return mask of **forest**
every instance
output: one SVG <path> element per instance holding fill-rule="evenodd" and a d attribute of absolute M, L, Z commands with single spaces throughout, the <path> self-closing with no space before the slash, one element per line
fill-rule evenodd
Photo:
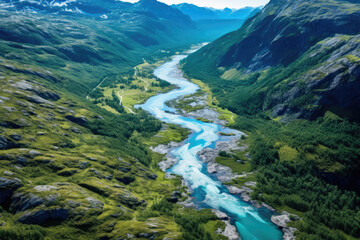
<path fill-rule="evenodd" d="M 253 170 L 256 170 L 258 184 L 253 194 L 254 198 L 265 202 L 278 209 L 285 209 L 298 215 L 302 220 L 293 222 L 300 231 L 298 235 L 299 239 L 347 239 L 346 235 L 356 238 L 360 238 L 360 202 L 358 185 L 355 184 L 360 174 L 359 170 L 360 146 L 360 125 L 339 118 L 328 112 L 324 117 L 321 117 L 314 121 L 302 120 L 294 120 L 286 124 L 253 116 L 238 116 L 234 125 L 238 129 L 245 130 L 250 133 L 249 144 Z"/>

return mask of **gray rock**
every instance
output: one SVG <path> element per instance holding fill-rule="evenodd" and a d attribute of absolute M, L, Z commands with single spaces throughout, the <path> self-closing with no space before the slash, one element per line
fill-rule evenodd
<path fill-rule="evenodd" d="M 131 176 L 116 176 L 115 179 L 118 180 L 118 181 L 123 183 L 127 185 L 136 180 L 135 179 L 135 178 Z"/>
<path fill-rule="evenodd" d="M 19 155 L 20 156 L 16 156 L 16 163 L 23 165 L 26 165 L 27 161 L 28 160 L 24 157 Z"/>
<path fill-rule="evenodd" d="M 244 192 L 244 190 L 234 186 L 226 186 L 228 190 L 231 194 L 240 194 Z"/>
<path fill-rule="evenodd" d="M 22 140 L 22 136 L 17 134 L 13 134 L 9 136 L 11 137 L 9 138 L 11 138 L 16 141 L 18 141 Z"/>
<path fill-rule="evenodd" d="M 88 158 L 90 161 L 94 161 L 95 162 L 99 160 L 97 159 L 92 157 L 88 157 Z"/>
<path fill-rule="evenodd" d="M 130 208 L 134 208 L 141 205 L 146 205 L 147 203 L 143 200 L 138 200 L 138 198 L 134 196 L 129 192 L 125 191 L 125 192 L 121 194 L 119 193 L 115 195 L 118 197 L 118 201 L 122 204 Z"/>
<path fill-rule="evenodd" d="M 156 180 L 158 176 L 154 173 L 149 173 L 146 175 L 149 179 Z"/>
<path fill-rule="evenodd" d="M 9 112 L 13 112 L 17 111 L 17 109 L 13 107 L 3 106 L 2 108 L 8 111 Z"/>
<path fill-rule="evenodd" d="M 84 162 L 86 161 L 82 162 L 81 161 L 79 168 L 81 169 L 85 169 L 89 166 L 89 162 Z"/>
<path fill-rule="evenodd" d="M 236 227 L 229 222 L 230 221 L 225 221 L 225 226 L 226 224 L 224 232 L 222 234 L 228 238 L 230 240 L 239 240 L 240 238 L 240 236 L 237 231 Z"/>
<path fill-rule="evenodd" d="M 102 174 L 97 170 L 92 168 L 90 169 L 89 170 L 89 171 L 94 173 L 96 177 L 101 178 L 103 178 Z"/>
<path fill-rule="evenodd" d="M 14 140 L 9 139 L 2 135 L 0 137 L 0 150 L 4 150 L 9 149 L 20 147 L 21 145 L 14 142 L 12 141 Z"/>
<path fill-rule="evenodd" d="M 1 96 L 0 95 L 0 99 L 4 101 L 10 101 L 11 99 L 7 97 Z"/>
<path fill-rule="evenodd" d="M 218 234 L 220 234 L 226 237 L 231 240 L 239 240 L 240 238 L 240 237 L 235 226 L 230 223 L 230 219 L 225 213 L 221 212 L 218 210 L 212 210 L 218 218 L 222 220 L 225 224 L 225 229 L 224 231 L 219 228 L 216 232 Z"/>
<path fill-rule="evenodd" d="M 67 209 L 61 208 L 54 208 L 50 209 L 47 209 L 34 211 L 32 212 L 28 212 L 22 215 L 18 220 L 20 222 L 26 224 L 30 224 L 45 225 L 50 223 L 54 224 L 55 223 L 59 223 L 62 221 L 67 219 L 69 212 Z"/>
<path fill-rule="evenodd" d="M 90 203 L 90 207 L 93 208 L 95 208 L 102 209 L 104 205 L 105 204 L 100 201 L 94 198 L 90 197 L 86 198 L 86 200 Z"/>
<path fill-rule="evenodd" d="M 53 92 L 48 91 L 44 88 L 40 87 L 39 85 L 22 80 L 21 81 L 17 81 L 16 83 L 10 85 L 13 87 L 22 90 L 29 91 L 34 93 L 40 97 L 45 99 L 50 100 L 56 101 L 60 99 L 60 96 L 57 94 Z M 45 75 L 42 73 L 30 70 L 26 70 L 29 71 L 31 71 L 31 73 L 36 75 L 44 77 Z"/>
<path fill-rule="evenodd" d="M 76 208 L 82 205 L 81 204 L 81 203 L 71 200 L 68 200 L 67 202 L 67 206 L 71 207 L 72 208 Z"/>
<path fill-rule="evenodd" d="M 71 116 L 73 115 L 69 115 L 65 117 L 67 119 L 72 122 L 73 122 L 82 126 L 86 125 L 88 122 L 88 120 L 83 116 L 79 117 Z"/>
<path fill-rule="evenodd" d="M 104 177 L 106 180 L 112 180 L 113 179 L 113 175 L 111 174 L 108 175 Z"/>
<path fill-rule="evenodd" d="M 41 198 L 33 194 L 20 193 L 16 193 L 12 196 L 11 201 L 11 208 L 13 213 L 17 213 L 21 211 L 23 211 L 34 208 L 44 203 L 44 199 Z"/>
<path fill-rule="evenodd" d="M 83 133 L 78 129 L 79 128 L 74 127 L 70 128 L 70 131 L 75 133 L 79 134 Z"/>
<path fill-rule="evenodd" d="M 229 216 L 225 213 L 222 212 L 218 210 L 213 209 L 212 212 L 220 219 L 225 221 L 229 221 L 230 220 Z"/>
<path fill-rule="evenodd" d="M 46 201 L 45 205 L 48 206 L 49 206 L 55 202 L 58 198 L 58 195 L 54 194 L 53 194 L 46 196 Z"/>
<path fill-rule="evenodd" d="M 290 220 L 289 216 L 284 214 L 284 215 L 273 216 L 271 217 L 271 221 L 276 225 L 282 228 L 285 228 L 286 227 L 288 222 L 290 222 Z"/>
<path fill-rule="evenodd" d="M 58 187 L 53 186 L 49 185 L 38 185 L 33 188 L 38 192 L 44 192 L 54 190 L 58 190 Z"/>
<path fill-rule="evenodd" d="M 9 179 L 1 177 L 0 178 L 0 205 L 4 207 L 8 207 L 10 204 L 10 200 L 12 195 L 15 191 L 16 190 L 22 186 L 20 180 L 14 179 Z"/>
<path fill-rule="evenodd" d="M 286 240 L 292 240 L 296 239 L 296 238 L 294 234 L 297 229 L 293 227 L 286 227 L 281 230 L 284 232 L 283 239 Z"/>
<path fill-rule="evenodd" d="M 245 182 L 244 185 L 250 187 L 256 187 L 256 182 L 252 181 L 248 181 L 250 182 Z"/>
<path fill-rule="evenodd" d="M 158 234 L 158 232 L 154 231 L 150 233 L 141 233 L 137 234 L 137 237 L 140 238 L 151 239 L 151 240 L 156 238 L 156 237 Z"/>
<path fill-rule="evenodd" d="M 181 197 L 182 196 L 180 192 L 176 191 L 174 191 L 168 199 L 167 197 L 167 201 L 173 203 L 177 203 Z"/>
<path fill-rule="evenodd" d="M 39 96 L 35 95 L 30 95 L 32 96 L 26 96 L 26 99 L 31 102 L 37 104 L 47 104 L 51 105 L 53 104 L 49 101 Z"/>
<path fill-rule="evenodd" d="M 30 150 L 27 154 L 28 157 L 33 158 L 37 156 L 39 156 L 43 154 L 38 151 L 34 150 Z"/>
<path fill-rule="evenodd" d="M 12 176 L 15 174 L 13 172 L 9 171 L 4 171 L 3 174 L 5 175 Z"/>

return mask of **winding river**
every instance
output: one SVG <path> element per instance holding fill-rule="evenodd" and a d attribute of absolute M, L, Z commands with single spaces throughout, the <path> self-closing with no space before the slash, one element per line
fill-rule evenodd
<path fill-rule="evenodd" d="M 195 201 L 199 206 L 219 210 L 225 213 L 231 218 L 231 222 L 235 225 L 240 235 L 242 240 L 251 240 L 255 239 L 264 240 L 271 240 L 282 239 L 282 233 L 270 220 L 270 211 L 264 208 L 255 208 L 250 204 L 241 200 L 239 196 L 230 194 L 225 186 L 213 176 L 207 172 L 206 165 L 200 160 L 196 154 L 201 150 L 208 147 L 213 147 L 215 143 L 222 138 L 217 134 L 221 131 L 231 131 L 230 129 L 226 129 L 219 125 L 211 123 L 206 123 L 192 118 L 174 114 L 175 110 L 166 106 L 166 102 L 194 93 L 201 88 L 186 79 L 178 67 L 179 62 L 188 55 L 174 55 L 171 61 L 165 63 L 155 70 L 154 74 L 159 78 L 177 86 L 178 88 L 167 93 L 159 94 L 147 100 L 147 102 L 139 106 L 150 113 L 158 119 L 167 123 L 177 124 L 189 129 L 193 132 L 181 146 L 172 150 L 172 155 L 176 157 L 179 161 L 172 167 L 166 171 L 182 176 L 192 190 Z"/>

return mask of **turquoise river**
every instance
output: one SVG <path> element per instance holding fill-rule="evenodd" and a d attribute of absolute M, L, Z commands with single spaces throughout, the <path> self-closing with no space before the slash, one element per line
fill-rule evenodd
<path fill-rule="evenodd" d="M 182 176 L 193 192 L 192 195 L 195 199 L 195 203 L 200 207 L 205 208 L 217 209 L 225 213 L 231 218 L 231 222 L 235 225 L 240 235 L 242 240 L 271 240 L 282 239 L 282 232 L 270 220 L 271 214 L 269 210 L 265 208 L 256 208 L 246 202 L 242 201 L 241 196 L 230 194 L 225 186 L 213 176 L 207 172 L 206 165 L 198 158 L 197 153 L 203 149 L 209 147 L 214 147 L 215 143 L 221 139 L 219 131 L 233 131 L 230 129 L 225 129 L 223 126 L 212 123 L 207 123 L 185 116 L 174 114 L 175 110 L 166 106 L 166 102 L 194 93 L 201 88 L 186 79 L 178 67 L 181 60 L 187 57 L 187 55 L 174 55 L 171 61 L 165 63 L 155 70 L 154 74 L 159 78 L 177 86 L 177 88 L 169 92 L 157 95 L 149 99 L 143 105 L 137 106 L 147 111 L 158 119 L 166 123 L 178 124 L 185 128 L 191 129 L 193 133 L 185 140 L 181 146 L 172 150 L 171 154 L 178 159 L 177 163 L 166 171 Z M 191 54 L 190 50 L 187 54 Z"/>

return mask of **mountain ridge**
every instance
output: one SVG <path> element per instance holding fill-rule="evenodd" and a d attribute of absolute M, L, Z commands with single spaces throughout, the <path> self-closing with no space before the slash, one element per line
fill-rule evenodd
<path fill-rule="evenodd" d="M 197 20 L 212 19 L 243 19 L 243 20 L 254 15 L 258 12 L 260 11 L 261 7 L 246 7 L 239 9 L 233 9 L 227 8 L 221 9 L 217 9 L 206 7 L 200 7 L 193 4 L 183 3 L 181 4 L 176 4 L 170 5 L 174 8 L 178 9 L 184 13 L 185 14 L 190 16 L 192 20 L 197 21 Z"/>
<path fill-rule="evenodd" d="M 187 61 L 192 65 L 197 64 L 198 71 L 205 75 L 207 71 L 211 76 L 235 81 L 240 78 L 240 74 L 244 76 L 258 75 L 252 83 L 242 82 L 246 85 L 238 88 L 256 88 L 257 84 L 256 79 L 261 78 L 269 79 L 269 83 L 263 83 L 262 88 L 268 87 L 270 83 L 277 84 L 274 89 L 264 91 L 263 102 L 258 105 L 259 110 L 267 110 L 273 106 L 266 104 L 272 96 L 281 93 L 275 93 L 275 89 L 281 91 L 280 86 L 285 87 L 286 83 L 280 83 L 284 79 L 272 77 L 278 79 L 276 83 L 270 80 L 270 76 L 266 76 L 266 69 L 287 68 L 293 67 L 300 63 L 301 56 L 309 54 L 320 58 L 312 64 L 314 68 L 327 58 L 325 53 L 315 54 L 311 48 L 328 37 L 332 37 L 341 39 L 341 35 L 348 36 L 359 34 L 360 30 L 356 27 L 360 21 L 360 13 L 354 9 L 359 8 L 359 4 L 351 3 L 344 4 L 340 1 L 332 1 L 327 3 L 320 1 L 305 2 L 300 0 L 291 2 L 278 0 L 269 3 L 259 14 L 245 22 L 241 29 L 226 35 L 201 49 L 196 53 L 190 56 Z M 308 99 L 301 102 L 297 100 L 301 95 L 297 94 L 294 98 L 286 98 L 278 103 L 289 109 L 282 112 L 275 109 L 273 116 L 288 115 L 296 118 L 300 117 L 313 118 L 324 112 L 323 104 L 317 108 L 309 107 L 318 105 L 316 95 L 321 98 L 321 93 L 315 89 L 315 85 L 312 85 Z M 307 78 L 305 73 L 299 68 L 296 74 Z M 354 95 L 352 107 L 356 107 L 358 97 Z M 330 70 L 323 69 L 323 74 L 328 75 Z M 331 61 L 331 52 L 335 48 L 330 48 L 328 53 Z M 307 66 L 304 70 L 310 71 L 311 66 Z M 352 55 L 357 57 L 357 49 Z M 341 55 L 346 58 L 346 50 Z M 184 70 L 188 70 L 185 62 Z M 298 102 L 294 106 L 293 101 Z M 321 4 L 321 8 L 316 7 Z M 343 101 L 339 99 L 339 104 Z M 306 111 L 301 114 L 301 110 Z M 357 74 L 356 70 L 353 74 Z"/>

